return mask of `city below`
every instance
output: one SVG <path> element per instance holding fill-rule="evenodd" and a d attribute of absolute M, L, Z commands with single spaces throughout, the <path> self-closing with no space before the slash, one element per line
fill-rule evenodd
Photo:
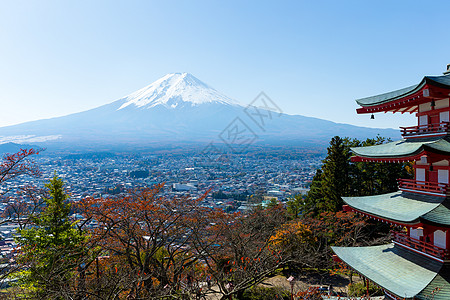
<path fill-rule="evenodd" d="M 306 194 L 313 177 L 325 155 L 322 149 L 268 147 L 251 149 L 243 153 L 232 153 L 217 155 L 194 149 L 162 150 L 145 153 L 122 153 L 100 152 L 81 154 L 48 154 L 44 152 L 32 157 L 43 174 L 37 178 L 22 176 L 6 182 L 0 189 L 1 194 L 7 193 L 0 207 L 2 213 L 7 206 L 17 201 L 17 192 L 30 185 L 42 188 L 54 174 L 63 179 L 66 191 L 70 194 L 70 200 L 76 202 L 86 197 L 100 197 L 107 198 L 116 197 L 131 190 L 153 186 L 157 184 L 164 184 L 161 196 L 172 197 L 188 194 L 194 198 L 209 192 L 201 205 L 213 208 L 221 208 L 228 212 L 249 210 L 253 205 L 265 205 L 273 199 L 283 202 L 298 194 Z M 0 233 L 3 238 L 0 248 L 3 257 L 12 257 L 14 231 L 17 225 L 7 222 L 0 226 Z"/>

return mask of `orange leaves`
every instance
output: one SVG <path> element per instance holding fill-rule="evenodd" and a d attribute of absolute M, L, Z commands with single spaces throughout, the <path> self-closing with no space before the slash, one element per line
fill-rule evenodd
<path fill-rule="evenodd" d="M 346 273 L 348 269 L 347 265 L 343 262 L 342 261 L 340 262 L 335 262 L 335 263 L 333 267 L 330 272 L 330 275 L 344 274 Z"/>
<path fill-rule="evenodd" d="M 227 280 L 232 277 L 235 282 L 253 283 L 260 280 L 284 262 L 280 250 L 272 244 L 269 252 L 268 247 L 270 237 L 275 234 L 275 229 L 286 221 L 280 206 L 270 210 L 259 209 L 245 215 L 239 213 L 229 214 L 223 211 L 198 206 L 205 195 L 197 199 L 188 196 L 168 198 L 161 198 L 159 192 L 163 186 L 155 186 L 155 188 L 132 192 L 129 196 L 118 199 L 85 199 L 79 207 L 85 217 L 96 221 L 99 225 L 92 234 L 104 251 L 117 259 L 117 263 L 110 264 L 110 273 L 114 275 L 114 264 L 118 267 L 117 275 L 126 274 L 135 282 L 145 282 L 144 289 L 149 290 L 165 287 L 176 287 L 188 277 L 190 281 L 203 280 L 206 273 L 218 281 Z"/>
<path fill-rule="evenodd" d="M 279 247 L 283 247 L 290 243 L 310 243 L 314 241 L 312 234 L 312 232 L 308 226 L 304 224 L 300 221 L 296 221 L 288 223 L 281 226 L 276 232 L 270 239 L 270 244 Z"/>
<path fill-rule="evenodd" d="M 176 286 L 177 282 L 187 274 L 201 273 L 205 267 L 200 263 L 196 253 L 192 248 L 191 239 L 193 227 L 204 223 L 204 208 L 200 208 L 198 204 L 205 196 L 195 198 L 187 196 L 177 197 L 161 197 L 160 192 L 164 185 L 157 185 L 152 188 L 132 191 L 129 195 L 118 198 L 98 199 L 88 198 L 80 201 L 78 208 L 86 219 L 94 221 L 99 225 L 92 231 L 92 240 L 106 253 L 110 254 L 116 260 L 107 267 L 112 275 L 120 277 L 127 273 L 130 282 L 140 282 L 143 290 L 148 291 L 149 287 L 170 286 Z"/>

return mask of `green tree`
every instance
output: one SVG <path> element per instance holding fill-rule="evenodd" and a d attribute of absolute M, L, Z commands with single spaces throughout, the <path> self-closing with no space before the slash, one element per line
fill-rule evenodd
<path fill-rule="evenodd" d="M 280 204 L 280 200 L 279 202 L 276 198 L 271 198 L 267 203 L 267 208 L 272 208 L 278 206 Z"/>
<path fill-rule="evenodd" d="M 396 191 L 398 187 L 397 180 L 399 178 L 411 178 L 413 174 L 411 172 L 412 169 L 410 163 L 398 163 L 396 164 L 388 163 L 360 162 L 350 163 L 349 180 L 350 180 L 349 193 L 350 196 L 365 196 L 388 193 Z M 347 140 L 348 147 L 360 147 L 378 145 L 391 141 L 388 139 L 379 136 L 372 139 L 367 139 L 364 141 L 360 141 L 356 139 L 351 140 Z"/>
<path fill-rule="evenodd" d="M 83 245 L 86 240 L 86 236 L 80 229 L 76 228 L 75 223 L 71 221 L 69 217 L 71 206 L 67 201 L 68 197 L 63 188 L 64 182 L 55 175 L 46 186 L 48 194 L 45 198 L 45 207 L 37 216 L 32 217 L 33 227 L 28 229 L 21 229 L 16 239 L 21 248 L 18 258 L 18 263 L 22 265 L 24 270 L 19 274 L 20 282 L 27 292 L 34 293 L 33 297 L 48 298 L 65 298 L 69 290 L 76 290 L 74 279 L 80 274 L 80 260 L 85 254 Z"/>
<path fill-rule="evenodd" d="M 357 147 L 378 145 L 390 141 L 382 137 L 378 137 L 361 141 L 357 139 L 341 138 L 336 136 L 330 141 L 330 145 L 327 150 L 327 156 L 323 161 L 323 166 L 316 173 L 311 184 L 310 190 L 304 202 L 302 209 L 303 213 L 311 213 L 316 216 L 323 212 L 336 212 L 341 210 L 343 202 L 341 197 L 350 196 L 362 196 L 387 193 L 397 191 L 397 178 L 410 178 L 411 175 L 409 171 L 410 167 L 408 163 L 396 164 L 392 164 L 368 162 L 351 162 L 351 147 Z"/>
<path fill-rule="evenodd" d="M 311 212 L 316 210 L 316 202 L 320 201 L 320 199 L 323 199 L 322 183 L 322 179 L 323 175 L 322 169 L 317 169 L 310 186 L 310 190 L 307 195 L 303 204 L 302 208 L 302 212 L 307 214 Z"/>
<path fill-rule="evenodd" d="M 315 214 L 326 211 L 338 211 L 342 205 L 342 201 L 341 196 L 347 196 L 349 188 L 349 166 L 350 150 L 345 139 L 336 136 L 333 137 L 327 150 L 327 156 L 323 161 L 322 169 L 317 171 L 310 188 L 310 191 L 307 196 L 304 207 L 304 212 L 314 212 Z"/>
<path fill-rule="evenodd" d="M 317 206 L 320 211 L 336 211 L 341 209 L 343 202 L 341 198 L 343 196 L 347 196 L 349 188 L 349 168 L 350 150 L 345 140 L 335 135 L 332 139 L 328 148 L 328 154 L 325 160 L 322 169 L 323 173 L 321 181 L 323 197 L 321 201 L 317 203 Z"/>
<path fill-rule="evenodd" d="M 303 196 L 300 194 L 298 194 L 288 200 L 286 204 L 286 208 L 289 219 L 295 219 L 299 217 L 302 211 L 303 204 L 305 200 Z"/>

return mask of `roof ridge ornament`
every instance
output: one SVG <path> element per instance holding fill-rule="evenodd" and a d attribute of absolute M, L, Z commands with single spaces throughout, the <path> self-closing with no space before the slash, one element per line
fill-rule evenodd
<path fill-rule="evenodd" d="M 447 64 L 447 70 L 444 72 L 442 73 L 445 75 L 449 75 L 450 73 L 450 64 Z"/>

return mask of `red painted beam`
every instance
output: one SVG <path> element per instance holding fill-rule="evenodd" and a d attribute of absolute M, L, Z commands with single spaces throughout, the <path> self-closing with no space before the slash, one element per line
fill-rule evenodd
<path fill-rule="evenodd" d="M 371 106 L 364 106 L 355 110 L 360 114 L 369 113 L 384 112 L 392 110 L 393 106 L 397 110 L 403 108 L 408 107 L 407 111 L 412 107 L 421 104 L 429 102 L 433 99 L 437 100 L 442 99 L 448 98 L 449 96 L 450 89 L 446 89 L 426 84 L 422 89 L 415 93 L 396 100 L 390 101 L 382 104 Z M 415 109 L 410 112 L 411 113 L 419 109 Z"/>

